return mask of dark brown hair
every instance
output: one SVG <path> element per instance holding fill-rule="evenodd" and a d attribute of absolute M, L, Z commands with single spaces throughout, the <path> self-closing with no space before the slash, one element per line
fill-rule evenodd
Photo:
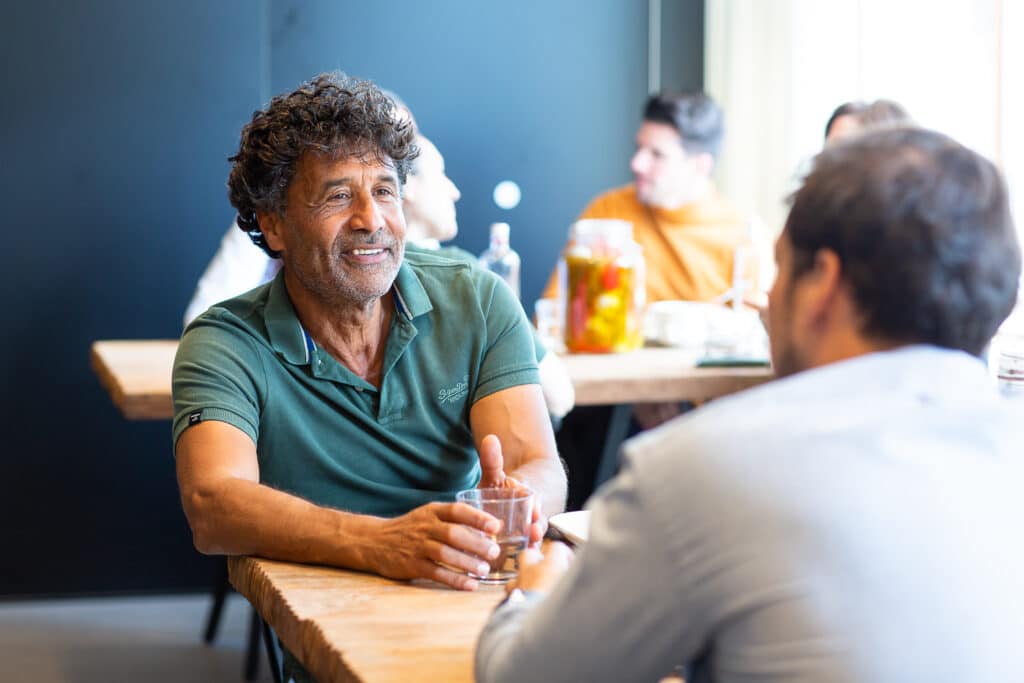
<path fill-rule="evenodd" d="M 839 257 L 843 276 L 861 316 L 862 334 L 892 343 L 922 343 L 963 350 L 978 356 L 1014 306 L 1021 270 L 1021 258 L 1004 180 L 993 163 L 944 135 L 921 128 L 905 127 L 870 130 L 839 145 L 829 146 L 815 158 L 812 169 L 794 196 L 784 231 L 794 250 L 790 276 L 795 279 L 812 270 L 818 250 L 829 249 Z"/>
<path fill-rule="evenodd" d="M 685 150 L 692 154 L 707 153 L 716 159 L 718 155 L 724 134 L 724 116 L 722 110 L 712 98 L 704 93 L 691 91 L 678 93 L 664 92 L 651 96 L 645 106 L 643 118 L 647 121 L 671 125 L 679 133 Z"/>

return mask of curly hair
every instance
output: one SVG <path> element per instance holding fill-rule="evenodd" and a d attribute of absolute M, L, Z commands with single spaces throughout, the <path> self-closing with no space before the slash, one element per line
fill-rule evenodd
<path fill-rule="evenodd" d="M 243 128 L 238 153 L 228 158 L 232 165 L 228 181 L 229 199 L 238 214 L 237 221 L 239 228 L 270 256 L 276 258 L 281 255 L 267 245 L 258 223 L 257 212 L 273 212 L 280 215 L 285 211 L 287 191 L 294 177 L 298 160 L 307 152 L 336 158 L 344 156 L 370 157 L 379 162 L 393 164 L 400 182 L 404 184 L 411 164 L 417 155 L 414 126 L 406 119 L 399 117 L 394 102 L 371 82 L 349 77 L 339 72 L 321 74 L 290 93 L 273 98 L 265 109 L 254 112 L 252 120 Z"/>

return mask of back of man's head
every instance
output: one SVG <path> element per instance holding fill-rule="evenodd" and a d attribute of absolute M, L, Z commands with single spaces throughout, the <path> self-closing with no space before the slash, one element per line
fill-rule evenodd
<path fill-rule="evenodd" d="M 785 232 L 793 250 L 792 279 L 812 269 L 817 251 L 828 248 L 839 257 L 844 282 L 860 315 L 861 333 L 866 338 L 896 344 L 925 343 L 980 354 L 1015 303 L 1022 262 L 1003 178 L 994 164 L 942 134 L 918 128 L 891 128 L 866 133 L 831 147 L 819 154 L 801 188 L 794 194 Z"/>
<path fill-rule="evenodd" d="M 679 133 L 685 150 L 690 154 L 708 153 L 715 159 L 718 155 L 724 133 L 724 115 L 717 103 L 707 95 L 701 92 L 685 92 L 679 93 L 663 92 L 650 97 L 645 106 L 643 117 L 645 121 L 668 124 Z"/>
<path fill-rule="evenodd" d="M 885 126 L 910 125 L 912 120 L 905 108 L 896 101 L 885 99 L 878 99 L 872 102 L 852 101 L 841 104 L 833 112 L 826 123 L 825 132 L 825 141 L 829 141 L 866 130 Z"/>

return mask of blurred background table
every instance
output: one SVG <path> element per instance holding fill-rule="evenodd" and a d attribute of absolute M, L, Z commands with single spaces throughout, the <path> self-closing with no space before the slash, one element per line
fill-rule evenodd
<path fill-rule="evenodd" d="M 609 423 L 596 427 L 605 431 L 593 481 L 594 489 L 612 476 L 617 468 L 619 447 L 628 434 L 634 404 L 643 402 L 686 401 L 698 403 L 742 390 L 773 378 L 769 367 L 696 367 L 694 352 L 674 348 L 646 347 L 626 354 L 570 354 L 562 356 L 575 389 L 577 406 L 613 405 Z M 116 406 L 128 420 L 172 419 L 171 374 L 178 340 L 105 340 L 93 342 L 91 353 L 92 366 Z"/>
<path fill-rule="evenodd" d="M 763 367 L 727 367 L 695 368 L 693 353 L 671 348 L 645 348 L 626 354 L 586 354 L 562 356 L 575 389 L 577 406 L 609 404 L 629 405 L 639 402 L 672 401 L 704 401 L 744 389 L 772 378 L 770 369 Z M 91 352 L 92 366 L 115 405 L 127 419 L 170 419 L 173 415 L 171 396 L 171 371 L 178 340 L 105 340 L 93 342 Z"/>
<path fill-rule="evenodd" d="M 696 367 L 696 358 L 693 352 L 674 348 L 646 347 L 633 352 L 621 354 L 570 354 L 562 356 L 575 389 L 576 405 L 630 404 L 643 402 L 682 401 L 700 402 L 742 390 L 766 381 L 773 376 L 769 367 Z"/>
<path fill-rule="evenodd" d="M 128 420 L 160 419 L 170 419 L 173 415 L 171 395 L 171 371 L 179 340 L 106 340 L 94 342 L 91 347 L 91 365 L 115 405 Z"/>

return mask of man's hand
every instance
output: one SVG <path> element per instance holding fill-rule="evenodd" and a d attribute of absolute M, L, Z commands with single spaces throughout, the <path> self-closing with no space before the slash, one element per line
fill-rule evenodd
<path fill-rule="evenodd" d="M 403 579 L 427 578 L 463 591 L 477 589 L 478 581 L 465 574 L 469 572 L 484 576 L 490 569 L 484 558 L 496 558 L 501 550 L 490 538 L 499 531 L 500 522 L 487 513 L 462 503 L 429 503 L 396 518 L 383 520 L 373 539 L 369 555 L 369 564 L 373 571 L 390 578 Z"/>
<path fill-rule="evenodd" d="M 547 529 L 547 519 L 541 512 L 541 505 L 538 494 L 514 478 L 507 475 L 504 470 L 504 460 L 500 440 L 493 434 L 489 434 L 482 439 L 479 451 L 481 470 L 481 478 L 477 488 L 507 488 L 520 489 L 526 492 L 534 493 L 533 517 L 531 526 L 529 543 L 533 545 L 539 543 Z"/>
<path fill-rule="evenodd" d="M 482 439 L 479 451 L 479 457 L 481 469 L 481 478 L 477 488 L 494 488 L 515 487 L 519 483 L 508 477 L 504 470 L 504 459 L 500 441 L 496 435 L 490 433 Z"/>
<path fill-rule="evenodd" d="M 572 550 L 566 545 L 560 542 L 546 541 L 540 550 L 536 548 L 528 548 L 521 553 L 518 558 L 519 566 L 518 576 L 515 582 L 508 587 L 509 590 L 516 587 L 526 591 L 549 592 L 568 569 L 574 555 Z"/>

